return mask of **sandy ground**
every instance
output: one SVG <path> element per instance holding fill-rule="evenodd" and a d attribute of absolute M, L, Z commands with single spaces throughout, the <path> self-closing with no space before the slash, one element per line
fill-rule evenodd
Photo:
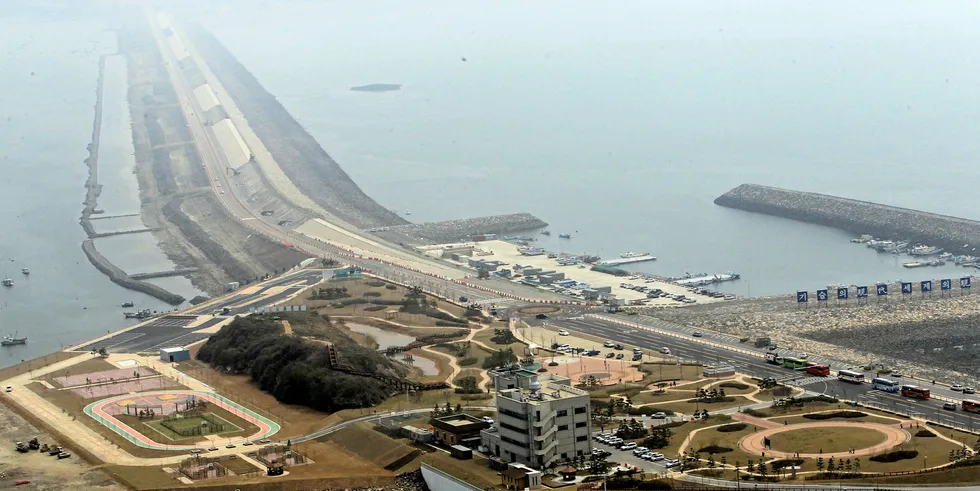
<path fill-rule="evenodd" d="M 14 442 L 25 441 L 37 436 L 41 443 L 53 443 L 54 439 L 40 431 L 22 418 L 5 405 L 0 406 L 0 478 L 0 487 L 4 488 L 13 487 L 13 482 L 21 480 L 30 480 L 32 485 L 23 487 L 29 489 L 58 491 L 63 490 L 122 490 L 127 489 L 115 483 L 106 475 L 80 459 L 75 455 L 68 459 L 59 460 L 46 454 L 31 452 L 24 454 L 14 451 Z"/>
<path fill-rule="evenodd" d="M 480 248 L 492 253 L 479 258 L 490 261 L 494 260 L 504 262 L 507 268 L 513 269 L 515 265 L 529 266 L 565 273 L 566 278 L 586 283 L 594 287 L 609 286 L 616 297 L 627 300 L 644 300 L 646 305 L 678 307 L 688 305 L 666 298 L 646 299 L 647 294 L 619 287 L 621 283 L 642 284 L 652 289 L 658 288 L 669 293 L 691 296 L 697 299 L 698 304 L 717 302 L 724 300 L 700 295 L 692 295 L 688 288 L 670 283 L 657 281 L 647 282 L 641 279 L 637 280 L 632 280 L 627 277 L 619 277 L 599 272 L 591 271 L 588 267 L 582 268 L 575 265 L 564 266 L 558 265 L 556 259 L 549 259 L 546 255 L 532 256 L 524 256 L 520 254 L 516 245 L 500 240 L 480 242 Z M 566 297 L 570 300 L 576 300 L 571 297 Z"/>

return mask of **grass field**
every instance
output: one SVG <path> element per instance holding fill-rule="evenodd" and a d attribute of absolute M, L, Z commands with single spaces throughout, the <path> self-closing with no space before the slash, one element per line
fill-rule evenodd
<path fill-rule="evenodd" d="M 717 410 L 752 404 L 753 403 L 743 396 L 729 396 L 735 400 L 728 402 L 716 402 L 712 403 L 698 402 L 693 402 L 693 398 L 680 401 L 654 404 L 651 406 L 657 408 L 668 409 L 676 413 L 687 414 L 692 414 L 697 410 L 706 410 L 710 413 Z"/>
<path fill-rule="evenodd" d="M 235 473 L 236 475 L 240 475 L 248 473 L 262 471 L 263 473 L 266 469 L 261 469 L 249 462 L 237 457 L 236 458 L 221 461 L 220 464 L 225 467 L 230 471 Z"/>
<path fill-rule="evenodd" d="M 884 434 L 876 430 L 865 428 L 841 426 L 842 427 L 826 427 L 804 428 L 777 433 L 771 436 L 772 449 L 785 452 L 814 453 L 821 452 L 825 454 L 845 453 L 852 448 L 857 449 L 871 447 L 884 442 L 886 438 Z"/>
<path fill-rule="evenodd" d="M 168 419 L 166 426 L 163 419 L 147 421 L 142 422 L 166 438 L 173 441 L 189 439 L 199 439 L 208 435 L 222 435 L 239 434 L 244 430 L 238 426 L 211 412 L 200 415 L 191 415 L 182 418 Z M 221 430 L 217 429 L 206 420 L 205 416 L 221 425 Z M 194 434 L 193 430 L 200 428 L 200 433 Z"/>
<path fill-rule="evenodd" d="M 364 460 L 371 462 L 380 467 L 384 467 L 416 451 L 416 449 L 407 444 L 407 440 L 396 440 L 372 429 L 371 425 L 365 422 L 349 426 L 320 440 L 329 441 L 349 451 Z"/>
<path fill-rule="evenodd" d="M 822 420 L 811 419 L 803 416 L 776 417 L 770 418 L 773 421 L 781 423 L 786 422 L 791 425 L 793 424 L 806 423 L 820 421 L 838 421 L 842 422 L 849 421 L 869 423 L 876 423 L 888 425 L 896 424 L 900 421 L 909 421 L 905 418 L 896 415 L 894 419 L 886 417 L 873 415 L 866 415 L 859 418 L 844 418 L 838 417 Z M 864 413 L 864 407 L 860 410 Z"/>
<path fill-rule="evenodd" d="M 749 459 L 758 459 L 758 456 L 745 452 L 739 448 L 738 441 L 742 438 L 755 432 L 758 429 L 752 425 L 748 425 L 745 429 L 733 432 L 721 432 L 714 428 L 704 429 L 695 434 L 687 448 L 686 453 L 689 455 L 703 448 L 711 446 L 725 447 L 732 449 L 730 452 L 718 453 L 714 456 L 715 460 L 719 461 L 722 456 L 726 457 L 727 463 L 734 465 L 737 461 L 742 465 L 746 465 Z M 706 452 L 700 452 L 700 458 L 705 459 L 710 455 Z"/>

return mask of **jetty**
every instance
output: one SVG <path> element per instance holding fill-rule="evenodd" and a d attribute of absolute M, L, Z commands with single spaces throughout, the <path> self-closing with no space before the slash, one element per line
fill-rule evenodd
<path fill-rule="evenodd" d="M 930 244 L 954 253 L 970 253 L 980 244 L 980 221 L 971 220 L 824 194 L 797 191 L 754 184 L 743 184 L 713 200 L 716 205 L 827 226 L 857 234 L 868 234 L 880 237 L 902 238 L 915 243 Z"/>

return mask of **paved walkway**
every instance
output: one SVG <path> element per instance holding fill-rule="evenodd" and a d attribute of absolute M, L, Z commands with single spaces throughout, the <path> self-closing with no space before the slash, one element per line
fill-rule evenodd
<path fill-rule="evenodd" d="M 872 455 L 895 447 L 908 441 L 912 437 L 906 430 L 893 426 L 871 423 L 849 422 L 816 422 L 812 423 L 803 423 L 766 429 L 743 437 L 738 443 L 740 448 L 746 452 L 761 455 L 764 451 L 767 457 L 780 458 L 818 458 L 842 453 L 855 456 Z M 763 443 L 764 438 L 783 432 L 812 428 L 859 428 L 868 429 L 880 432 L 885 438 L 883 442 L 870 447 L 859 448 L 850 453 L 844 452 L 809 453 L 797 453 L 766 449 Z"/>

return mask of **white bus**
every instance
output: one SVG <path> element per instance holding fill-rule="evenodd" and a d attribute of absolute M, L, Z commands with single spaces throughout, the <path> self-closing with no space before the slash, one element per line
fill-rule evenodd
<path fill-rule="evenodd" d="M 847 370 L 840 370 L 838 373 L 838 379 L 846 382 L 858 384 L 863 383 L 864 379 L 863 373 Z"/>
<path fill-rule="evenodd" d="M 888 379 L 882 378 L 874 378 L 872 381 L 872 385 L 873 389 L 892 393 L 899 392 L 900 388 L 900 383 Z"/>

